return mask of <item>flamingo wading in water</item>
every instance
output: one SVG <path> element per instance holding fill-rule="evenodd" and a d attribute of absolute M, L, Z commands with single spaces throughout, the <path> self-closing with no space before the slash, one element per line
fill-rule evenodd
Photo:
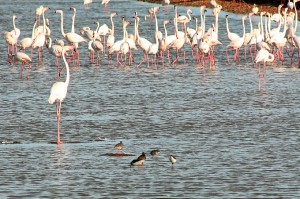
<path fill-rule="evenodd" d="M 62 53 L 63 61 L 64 61 L 67 73 L 67 76 L 65 82 L 57 82 L 52 85 L 49 98 L 48 100 L 49 104 L 54 104 L 52 103 L 56 102 L 56 106 L 57 122 L 57 144 L 61 144 L 64 142 L 61 142 L 60 137 L 60 117 L 62 101 L 64 100 L 66 96 L 70 78 L 69 70 L 69 66 L 67 62 L 64 53 L 64 49 Z"/>

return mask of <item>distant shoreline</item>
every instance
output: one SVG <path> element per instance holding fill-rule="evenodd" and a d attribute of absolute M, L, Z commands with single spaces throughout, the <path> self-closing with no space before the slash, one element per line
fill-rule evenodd
<path fill-rule="evenodd" d="M 222 10 L 225 11 L 234 13 L 239 14 L 247 14 L 251 12 L 253 5 L 253 3 L 249 3 L 243 2 L 239 3 L 234 0 L 216 0 L 218 4 L 222 5 Z M 211 0 L 170 0 L 172 5 L 176 4 L 177 5 L 189 6 L 198 7 L 204 5 L 207 7 L 211 8 L 210 1 Z M 268 12 L 274 14 L 278 12 L 278 5 L 267 3 L 265 4 L 256 4 L 259 9 L 259 11 L 263 11 Z M 161 4 L 163 0 L 137 0 L 139 1 L 143 1 L 153 3 Z M 298 20 L 300 15 L 300 13 L 298 9 Z"/>

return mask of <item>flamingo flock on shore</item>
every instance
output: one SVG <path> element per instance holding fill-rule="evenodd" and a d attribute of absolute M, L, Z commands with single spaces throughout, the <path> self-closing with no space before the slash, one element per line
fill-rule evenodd
<path fill-rule="evenodd" d="M 22 77 L 24 66 L 28 65 L 28 79 L 34 50 L 37 49 L 37 62 L 42 60 L 44 45 L 53 57 L 57 69 L 57 78 L 60 78 L 61 71 L 59 62 L 61 58 L 67 69 L 67 78 L 65 82 L 60 82 L 53 85 L 49 99 L 49 103 L 57 102 L 58 144 L 62 143 L 60 139 L 60 114 L 61 104 L 66 96 L 70 77 L 69 68 L 70 62 L 80 67 L 80 51 L 86 49 L 89 53 L 89 63 L 95 63 L 95 53 L 96 55 L 96 64 L 101 65 L 102 60 L 108 60 L 109 64 L 114 64 L 119 67 L 129 66 L 154 68 L 157 69 L 163 66 L 171 66 L 182 61 L 186 64 L 186 58 L 189 52 L 195 64 L 203 68 L 209 64 L 209 68 L 214 68 L 218 57 L 214 50 L 225 43 L 219 40 L 219 15 L 223 7 L 214 0 L 211 0 L 212 12 L 214 19 L 213 24 L 207 24 L 205 6 L 200 6 L 200 14 L 195 13 L 190 9 L 186 9 L 186 15 L 180 15 L 177 10 L 177 6 L 174 6 L 174 15 L 168 20 L 163 21 L 163 29 L 159 30 L 158 18 L 157 13 L 161 11 L 159 6 L 151 8 L 140 16 L 136 11 L 131 18 L 122 17 L 122 24 L 117 24 L 123 30 L 115 33 L 114 17 L 119 15 L 113 11 L 110 15 L 110 25 L 104 24 L 100 26 L 99 21 L 94 22 L 95 31 L 88 27 L 81 27 L 79 33 L 75 32 L 76 16 L 76 8 L 72 7 L 69 9 L 73 12 L 71 32 L 64 32 L 64 13 L 62 9 L 54 10 L 60 17 L 60 29 L 63 39 L 51 39 L 50 21 L 44 16 L 49 13 L 50 7 L 41 6 L 36 9 L 36 18 L 32 28 L 31 37 L 19 39 L 21 30 L 16 27 L 17 16 L 13 14 L 12 19 L 13 30 L 3 33 L 7 46 L 7 55 L 8 63 L 22 62 L 20 76 Z M 251 58 L 251 62 L 257 67 L 259 79 L 265 79 L 266 64 L 270 62 L 273 66 L 277 61 L 283 63 L 288 56 L 290 66 L 300 63 L 300 36 L 296 35 L 298 21 L 297 10 L 295 5 L 298 0 L 294 0 L 291 5 L 285 7 L 279 4 L 277 13 L 269 13 L 259 10 L 255 4 L 249 14 L 242 16 L 241 25 L 242 35 L 230 31 L 228 14 L 225 18 L 228 43 L 225 50 L 228 65 L 230 62 L 231 51 L 234 51 L 233 62 L 240 62 L 240 49 L 244 48 L 244 56 L 247 60 L 247 51 Z M 154 30 L 146 35 L 141 35 L 139 30 L 141 29 L 140 20 L 145 17 L 151 19 L 155 26 Z M 257 27 L 253 27 L 251 19 L 255 14 L 260 20 Z M 130 25 L 134 25 L 134 34 L 129 34 L 126 28 Z M 142 61 L 138 61 L 135 57 L 139 50 L 143 55 Z M 174 32 L 167 32 L 168 24 L 173 24 Z M 92 1 L 85 0 L 83 5 L 86 10 Z M 103 0 L 104 10 L 108 11 L 107 6 L 109 0 Z M 171 1 L 162 1 L 163 6 L 167 7 Z M 246 33 L 246 23 L 248 19 L 250 31 Z M 30 55 L 25 51 L 30 48 Z M 166 15 L 169 15 L 169 11 L 165 9 Z M 149 36 L 155 39 L 148 40 Z M 122 35 L 121 39 L 116 38 Z"/>

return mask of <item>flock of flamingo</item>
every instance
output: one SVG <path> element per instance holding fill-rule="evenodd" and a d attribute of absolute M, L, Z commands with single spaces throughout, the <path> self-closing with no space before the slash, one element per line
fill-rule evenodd
<path fill-rule="evenodd" d="M 13 30 L 4 32 L 4 36 L 8 45 L 7 52 L 8 63 L 22 62 L 21 77 L 23 72 L 24 66 L 28 64 L 28 77 L 32 59 L 33 49 L 38 49 L 37 56 L 38 60 L 42 59 L 44 45 L 49 51 L 49 53 L 55 57 L 58 77 L 59 78 L 61 70 L 59 67 L 59 58 L 61 58 L 66 68 L 67 75 L 65 82 L 56 82 L 52 87 L 48 101 L 51 105 L 56 101 L 57 125 L 58 132 L 57 139 L 57 143 L 61 145 L 60 134 L 60 115 L 62 102 L 66 96 L 70 78 L 69 69 L 70 62 L 80 65 L 80 45 L 86 45 L 89 52 L 89 61 L 95 64 L 95 53 L 96 55 L 96 64 L 100 64 L 102 59 L 106 58 L 111 64 L 114 58 L 116 65 L 122 67 L 127 65 L 131 66 L 136 61 L 133 51 L 142 50 L 143 54 L 143 58 L 136 67 L 140 67 L 145 63 L 149 68 L 151 63 L 153 67 L 163 66 L 167 62 L 170 66 L 178 62 L 181 57 L 186 62 L 186 47 L 190 47 L 190 52 L 196 63 L 204 67 L 207 62 L 211 68 L 215 64 L 216 60 L 214 48 L 222 43 L 219 39 L 219 15 L 223 7 L 214 0 L 211 0 L 212 12 L 214 17 L 214 21 L 206 31 L 206 13 L 205 6 L 200 6 L 200 16 L 190 16 L 194 13 L 188 8 L 185 15 L 178 15 L 177 6 L 174 6 L 174 17 L 170 20 L 163 20 L 164 34 L 159 30 L 157 15 L 160 9 L 159 5 L 149 9 L 142 19 L 150 18 L 155 24 L 155 32 L 148 33 L 155 37 L 153 42 L 140 35 L 139 28 L 141 19 L 136 11 L 133 16 L 134 22 L 134 34 L 128 34 L 127 27 L 132 23 L 127 19 L 122 16 L 122 38 L 117 40 L 115 34 L 115 27 L 113 18 L 118 15 L 114 11 L 110 15 L 111 28 L 106 24 L 100 25 L 96 20 L 95 24 L 97 27 L 94 31 L 89 27 L 82 27 L 79 34 L 75 32 L 75 28 L 76 8 L 72 7 L 69 9 L 73 11 L 71 32 L 64 32 L 64 14 L 63 10 L 55 10 L 55 13 L 60 14 L 60 25 L 61 33 L 64 39 L 56 39 L 52 41 L 51 36 L 51 30 L 49 26 L 49 21 L 44 15 L 50 8 L 46 6 L 41 6 L 36 9 L 36 19 L 33 25 L 31 37 L 25 38 L 19 40 L 20 32 L 16 25 L 17 16 L 13 15 Z M 229 44 L 226 47 L 227 62 L 230 63 L 229 57 L 230 51 L 234 51 L 233 59 L 236 63 L 240 61 L 240 49 L 244 47 L 244 54 L 246 59 L 248 48 L 253 63 L 257 66 L 259 77 L 263 79 L 265 75 L 266 63 L 274 63 L 278 61 L 284 62 L 284 49 L 290 59 L 292 65 L 294 55 L 298 54 L 297 61 L 299 64 L 300 58 L 300 37 L 296 35 L 298 18 L 297 14 L 296 3 L 299 0 L 295 0 L 285 8 L 282 3 L 278 7 L 278 12 L 273 14 L 262 11 L 260 13 L 258 8 L 255 4 L 249 14 L 242 17 L 242 26 L 243 34 L 241 35 L 231 32 L 229 27 L 228 16 L 226 16 L 226 24 L 227 36 Z M 254 15 L 260 16 L 260 21 L 257 27 L 253 27 L 251 19 Z M 166 26 L 172 22 L 174 26 L 174 34 L 168 34 Z M 245 26 L 246 19 L 249 19 L 250 31 L 246 33 Z M 84 6 L 87 10 L 92 0 L 84 0 Z M 166 8 L 171 2 L 167 0 L 163 0 L 163 4 Z M 109 0 L 102 0 L 106 11 Z M 189 26 L 195 19 L 195 29 Z M 26 53 L 26 49 L 31 49 L 30 55 Z M 260 63 L 263 63 L 263 70 L 261 71 Z M 198 25 L 198 17 L 200 17 L 200 25 Z M 166 14 L 170 13 L 165 8 Z M 69 45 L 64 45 L 66 40 Z"/>

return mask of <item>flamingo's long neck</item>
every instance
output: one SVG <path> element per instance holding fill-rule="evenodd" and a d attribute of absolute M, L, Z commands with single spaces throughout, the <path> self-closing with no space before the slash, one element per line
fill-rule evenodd
<path fill-rule="evenodd" d="M 63 11 L 60 12 L 61 16 L 61 32 L 64 38 L 66 35 L 64 31 L 63 23 L 63 21 L 64 23 L 63 18 Z"/>
<path fill-rule="evenodd" d="M 243 37 L 242 37 L 244 41 L 245 35 L 245 20 L 244 16 L 242 20 L 243 30 Z"/>
<path fill-rule="evenodd" d="M 15 35 L 17 35 L 17 32 L 15 22 L 15 16 L 13 16 L 13 24 Z"/>
<path fill-rule="evenodd" d="M 112 16 L 110 17 L 112 26 L 111 32 L 111 35 L 114 35 L 114 26 L 113 17 Z M 135 21 L 135 23 L 136 23 L 136 22 Z"/>
<path fill-rule="evenodd" d="M 261 21 L 260 25 L 261 27 L 260 28 L 262 37 L 264 38 L 264 33 L 263 24 L 262 17 L 263 13 L 261 13 L 260 16 L 260 21 Z"/>
<path fill-rule="evenodd" d="M 35 33 L 36 21 L 35 22 L 32 30 L 32 34 L 31 38 L 33 41 Z"/>
<path fill-rule="evenodd" d="M 136 38 L 138 41 L 140 37 L 139 34 L 139 19 L 137 16 L 136 21 L 137 19 L 136 30 Z"/>
<path fill-rule="evenodd" d="M 229 34 L 230 33 L 229 28 L 228 19 L 228 15 L 226 18 L 226 26 L 227 34 Z"/>
<path fill-rule="evenodd" d="M 95 22 L 97 23 L 97 27 L 95 31 L 93 33 L 93 41 L 97 40 L 96 39 L 96 35 L 94 34 L 98 34 L 98 32 L 100 27 L 100 23 L 99 22 Z"/>
<path fill-rule="evenodd" d="M 158 25 L 156 13 L 154 13 L 155 20 L 156 26 L 155 37 L 156 43 L 158 46 L 158 34 L 157 36 L 158 32 Z"/>
<path fill-rule="evenodd" d="M 65 83 L 68 88 L 70 77 L 69 70 L 69 66 L 67 62 L 64 54 L 65 54 L 64 50 L 63 49 L 62 55 L 65 65 L 67 73 L 67 75 Z"/>
<path fill-rule="evenodd" d="M 44 13 L 44 9 L 42 10 L 43 24 L 43 33 L 45 36 L 46 32 L 46 23 Z"/>
<path fill-rule="evenodd" d="M 52 40 L 50 36 L 49 39 L 48 49 L 51 49 L 52 45 Z"/>
<path fill-rule="evenodd" d="M 206 14 L 206 12 L 204 12 L 203 17 L 203 23 L 201 22 L 202 32 L 201 39 L 205 33 L 205 28 L 206 30 L 205 26 Z"/>
<path fill-rule="evenodd" d="M 253 29 L 251 17 L 251 14 L 249 14 L 249 19 L 250 29 L 250 33 L 252 36 L 253 32 Z"/>
<path fill-rule="evenodd" d="M 187 11 L 188 18 L 191 22 L 191 18 L 190 13 L 191 12 Z"/>
<path fill-rule="evenodd" d="M 123 20 L 123 41 L 127 40 L 126 39 L 126 23 L 124 19 Z"/>
<path fill-rule="evenodd" d="M 165 36 L 166 39 L 168 35 L 167 33 L 166 24 L 164 24 Z"/>
<path fill-rule="evenodd" d="M 292 2 L 294 3 L 295 15 L 295 26 L 293 31 L 291 32 L 294 34 L 296 34 L 298 21 L 298 14 L 297 9 L 295 4 L 295 0 Z"/>
<path fill-rule="evenodd" d="M 219 10 L 215 17 L 215 27 L 216 39 L 218 39 L 218 22 Z"/>
<path fill-rule="evenodd" d="M 72 23 L 71 32 L 74 33 L 75 31 L 75 20 L 76 14 L 76 10 L 74 10 L 74 13 L 72 17 Z"/>
<path fill-rule="evenodd" d="M 287 27 L 286 23 L 287 19 L 287 12 L 285 12 L 284 15 L 284 21 L 283 25 L 284 25 L 283 33 L 285 36 L 286 30 L 287 32 Z"/>

